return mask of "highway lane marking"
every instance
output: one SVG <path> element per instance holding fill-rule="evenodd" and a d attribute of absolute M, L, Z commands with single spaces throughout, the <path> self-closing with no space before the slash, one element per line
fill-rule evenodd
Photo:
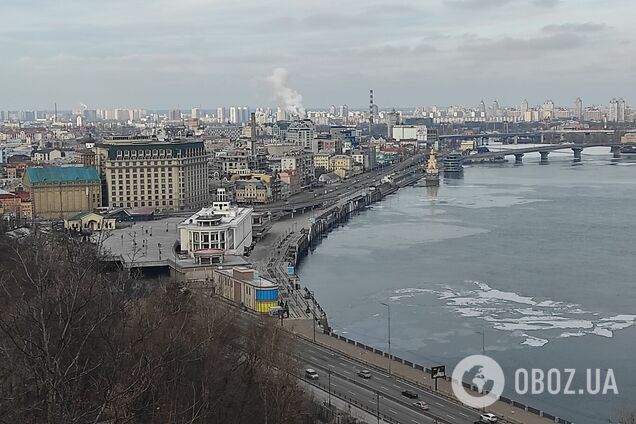
<path fill-rule="evenodd" d="M 398 389 L 399 389 L 402 387 L 394 384 L 393 386 Z"/>
<path fill-rule="evenodd" d="M 397 412 L 392 409 L 389 408 L 388 410 L 392 413 L 396 415 L 397 415 Z"/>
<path fill-rule="evenodd" d="M 451 420 L 455 421 L 456 419 L 456 417 L 447 414 L 446 416 L 450 418 Z"/>
<path fill-rule="evenodd" d="M 386 391 L 387 390 L 388 390 L 386 387 L 382 386 L 380 386 L 380 388 Z"/>
<path fill-rule="evenodd" d="M 349 390 L 348 393 L 353 394 L 351 395 L 356 395 L 356 393 Z"/>
<path fill-rule="evenodd" d="M 312 360 L 317 362 L 319 360 L 317 358 L 313 356 L 309 356 Z"/>
<path fill-rule="evenodd" d="M 463 416 L 468 418 L 469 416 L 468 415 L 461 412 L 458 412 L 459 414 Z"/>
<path fill-rule="evenodd" d="M 441 407 L 445 407 L 448 405 L 444 405 L 438 402 L 434 401 L 432 402 Z"/>

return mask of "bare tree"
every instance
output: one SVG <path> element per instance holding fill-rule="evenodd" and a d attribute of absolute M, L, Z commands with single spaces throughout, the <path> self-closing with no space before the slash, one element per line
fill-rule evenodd
<path fill-rule="evenodd" d="M 140 289 L 138 282 L 123 272 L 107 272 L 94 245 L 65 237 L 36 235 L 21 241 L 0 238 L 0 422 L 75 423 L 272 423 L 291 424 L 304 422 L 310 412 L 308 399 L 291 374 L 295 367 L 286 334 L 277 327 L 246 318 L 236 310 L 210 299 L 195 295 L 173 283 L 161 284 L 150 294 Z"/>

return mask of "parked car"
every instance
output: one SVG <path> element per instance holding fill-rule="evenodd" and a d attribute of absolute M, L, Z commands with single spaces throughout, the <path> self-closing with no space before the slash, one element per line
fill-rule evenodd
<path fill-rule="evenodd" d="M 316 380 L 319 379 L 319 375 L 318 374 L 314 369 L 309 368 L 305 370 L 305 377 L 312 380 Z"/>
<path fill-rule="evenodd" d="M 359 370 L 357 374 L 360 377 L 367 379 L 371 378 L 371 373 L 367 370 Z"/>
<path fill-rule="evenodd" d="M 480 420 L 485 422 L 488 423 L 496 423 L 498 420 L 497 416 L 491 413 L 485 413 L 487 414 L 483 414 L 480 416 Z"/>
<path fill-rule="evenodd" d="M 418 402 L 414 402 L 413 405 L 414 406 L 420 409 L 425 410 L 429 410 L 429 406 L 426 402 L 422 401 L 416 401 Z"/>
<path fill-rule="evenodd" d="M 418 398 L 418 394 L 410 390 L 404 390 L 403 392 L 402 390 L 402 395 L 409 398 L 414 399 Z"/>

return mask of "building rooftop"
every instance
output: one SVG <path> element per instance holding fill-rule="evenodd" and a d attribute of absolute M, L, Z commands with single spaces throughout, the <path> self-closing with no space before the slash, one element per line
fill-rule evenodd
<path fill-rule="evenodd" d="M 222 268 L 217 268 L 217 272 L 221 273 L 228 276 L 247 283 L 254 287 L 265 289 L 273 288 L 277 288 L 278 284 L 271 281 L 263 277 L 255 270 L 251 268 L 243 267 L 235 267 L 230 269 L 226 269 Z M 246 279 L 245 276 L 251 276 L 251 278 Z"/>
<path fill-rule="evenodd" d="M 53 183 L 76 182 L 100 182 L 99 174 L 95 168 L 81 167 L 32 167 L 26 169 L 26 174 L 32 184 L 37 183 Z"/>
<path fill-rule="evenodd" d="M 203 208 L 188 218 L 182 221 L 180 225 L 197 225 L 201 221 L 214 221 L 215 225 L 231 223 L 234 220 L 246 214 L 253 209 L 249 208 L 244 208 L 229 204 L 228 202 L 215 202 L 213 206 L 209 207 Z"/>

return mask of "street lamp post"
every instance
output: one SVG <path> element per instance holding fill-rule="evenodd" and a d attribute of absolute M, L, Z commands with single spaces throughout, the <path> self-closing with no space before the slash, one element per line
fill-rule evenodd
<path fill-rule="evenodd" d="M 328 401 L 330 410 L 331 412 L 331 368 L 329 368 L 328 371 Z"/>
<path fill-rule="evenodd" d="M 377 423 L 379 424 L 380 422 L 380 395 L 379 391 L 376 391 L 376 409 Z"/>
<path fill-rule="evenodd" d="M 483 331 L 476 331 L 476 333 L 481 335 L 482 337 L 482 355 L 485 354 L 485 328 L 481 330 Z"/>
<path fill-rule="evenodd" d="M 387 307 L 388 313 L 387 317 L 388 325 L 388 346 L 389 362 L 388 371 L 390 375 L 391 373 L 391 365 L 392 361 L 391 346 L 391 317 L 390 304 L 381 302 L 381 304 Z"/>

